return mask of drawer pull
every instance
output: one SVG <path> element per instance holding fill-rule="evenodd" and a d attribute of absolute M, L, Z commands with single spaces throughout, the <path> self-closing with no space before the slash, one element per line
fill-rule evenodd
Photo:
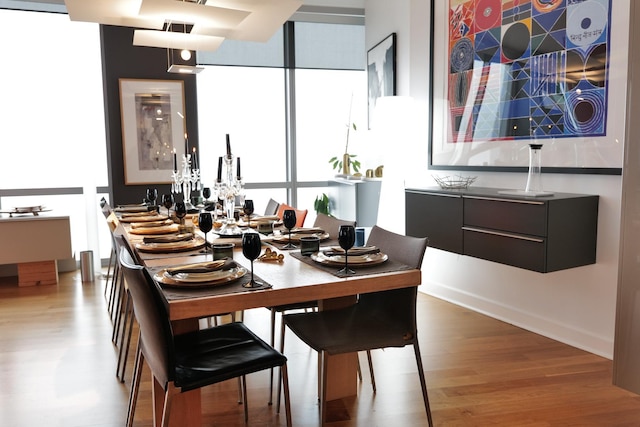
<path fill-rule="evenodd" d="M 512 238 L 529 241 L 537 243 L 544 243 L 544 239 L 530 237 L 521 235 L 492 231 L 484 229 L 480 229 L 471 227 L 461 227 L 465 231 L 477 232 L 479 233 L 499 236 L 503 237 Z"/>
<path fill-rule="evenodd" d="M 543 205 L 546 203 L 542 201 L 516 200 L 518 199 L 497 198 L 485 197 L 464 195 L 461 197 L 468 199 L 482 200 L 503 202 L 512 203 L 526 204 L 535 205 Z"/>

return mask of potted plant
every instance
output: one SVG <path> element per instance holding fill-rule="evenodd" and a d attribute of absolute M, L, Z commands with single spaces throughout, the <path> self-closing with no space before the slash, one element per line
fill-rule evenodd
<path fill-rule="evenodd" d="M 316 197 L 315 201 L 314 202 L 314 208 L 317 214 L 321 213 L 327 215 L 327 216 L 331 216 L 330 211 L 330 200 L 326 193 L 322 193 L 322 195 Z"/>

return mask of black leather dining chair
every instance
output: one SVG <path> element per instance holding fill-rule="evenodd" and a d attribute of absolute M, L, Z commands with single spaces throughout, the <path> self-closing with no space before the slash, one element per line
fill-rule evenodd
<path fill-rule="evenodd" d="M 154 281 L 142 266 L 135 264 L 130 254 L 125 250 L 121 250 L 119 255 L 124 274 L 129 286 L 140 334 L 133 384 L 131 390 L 130 405 L 127 418 L 127 427 L 132 425 L 139 388 L 143 363 L 146 361 L 155 379 L 165 392 L 161 426 L 166 427 L 169 421 L 173 397 L 178 394 L 230 379 L 241 377 L 243 385 L 245 422 L 248 418 L 245 375 L 275 367 L 281 367 L 284 392 L 286 420 L 287 426 L 291 427 L 291 418 L 286 357 L 263 341 L 242 323 L 236 322 L 190 332 L 178 335 L 174 335 L 168 313 Z"/>
<path fill-rule="evenodd" d="M 306 301 L 284 305 L 267 307 L 271 312 L 271 325 L 270 344 L 275 347 L 275 332 L 276 314 L 288 312 L 296 310 L 316 310 L 318 306 L 318 300 Z M 344 220 L 331 216 L 319 212 L 314 222 L 314 227 L 320 228 L 329 234 L 330 240 L 337 240 L 340 225 L 356 225 L 356 221 Z M 367 357 L 373 392 L 376 392 L 375 378 L 371 358 L 371 354 L 367 350 Z M 272 404 L 273 378 L 273 370 L 271 370 L 270 377 L 270 396 L 269 403 Z M 358 363 L 358 371 L 360 379 L 362 378 L 360 367 Z M 281 336 L 281 341 L 284 339 Z"/>
<path fill-rule="evenodd" d="M 321 422 L 324 426 L 326 407 L 327 355 L 332 355 L 391 347 L 401 347 L 413 345 L 424 402 L 429 426 L 433 426 L 422 362 L 420 354 L 416 321 L 416 309 L 417 287 L 412 287 L 361 294 L 354 305 L 340 309 L 315 312 L 286 314 L 282 316 L 282 328 L 287 327 L 309 346 L 320 353 L 322 364 Z M 421 266 L 429 239 L 398 235 L 374 225 L 366 244 L 378 246 L 383 253 L 388 254 L 389 258 L 417 269 Z M 284 348 L 284 341 L 281 341 L 281 352 Z"/>

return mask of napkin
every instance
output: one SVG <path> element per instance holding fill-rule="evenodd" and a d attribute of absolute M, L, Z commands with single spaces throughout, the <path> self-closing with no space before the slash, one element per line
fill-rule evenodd
<path fill-rule="evenodd" d="M 186 241 L 190 240 L 194 237 L 192 233 L 182 233 L 184 234 L 170 235 L 166 236 L 148 237 L 143 237 L 143 243 L 172 243 Z"/>
<path fill-rule="evenodd" d="M 133 228 L 141 228 L 158 227 L 166 225 L 170 225 L 174 222 L 170 220 L 163 220 L 159 221 L 152 221 L 144 222 L 132 223 L 131 226 Z"/>
<path fill-rule="evenodd" d="M 122 213 L 122 218 L 138 217 L 153 216 L 158 215 L 158 213 L 154 210 L 152 211 L 133 212 L 129 213 Z"/>
<path fill-rule="evenodd" d="M 348 255 L 352 255 L 356 256 L 360 255 L 375 254 L 380 252 L 379 248 L 375 246 L 364 246 L 362 247 L 354 247 L 348 250 Z M 327 256 L 345 255 L 345 251 L 340 247 L 331 247 L 326 250 L 322 252 Z"/>
<path fill-rule="evenodd" d="M 237 267 L 236 262 L 231 259 L 227 258 L 211 262 L 189 264 L 178 267 L 170 268 L 165 271 L 170 275 L 175 275 L 181 273 L 210 273 L 216 271 L 221 271 L 230 270 Z"/>

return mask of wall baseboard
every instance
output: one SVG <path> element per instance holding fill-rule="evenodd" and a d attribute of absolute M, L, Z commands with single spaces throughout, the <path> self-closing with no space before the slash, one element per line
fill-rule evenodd
<path fill-rule="evenodd" d="M 499 304 L 494 301 L 438 283 L 426 281 L 420 286 L 419 290 L 426 294 L 475 311 L 496 319 L 541 335 L 611 360 L 613 359 L 613 338 L 609 339 L 591 334 L 587 331 L 573 328 L 512 307 Z"/>

